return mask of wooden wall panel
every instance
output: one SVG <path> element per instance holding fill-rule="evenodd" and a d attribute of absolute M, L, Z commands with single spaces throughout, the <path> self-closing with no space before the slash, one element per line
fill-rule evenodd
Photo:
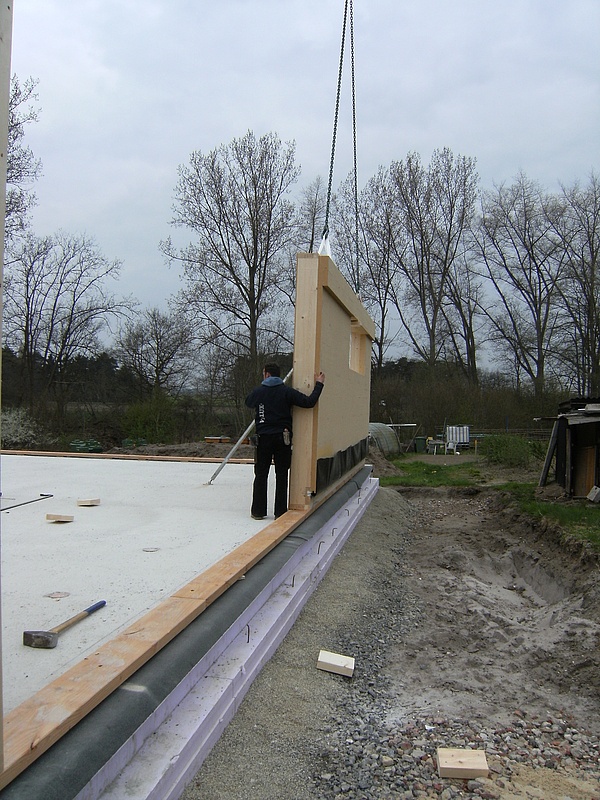
<path fill-rule="evenodd" d="M 322 368 L 326 375 L 326 384 L 317 411 L 320 431 L 317 446 L 317 458 L 328 457 L 362 439 L 368 435 L 370 382 L 369 375 L 351 369 L 352 333 L 351 318 L 333 297 L 325 292 L 323 300 L 323 310 L 321 356 Z"/>
<path fill-rule="evenodd" d="M 370 389 L 370 352 L 375 333 L 374 324 L 350 286 L 329 257 L 315 254 L 298 254 L 297 267 L 293 386 L 306 393 L 313 389 L 315 373 L 324 370 L 326 377 L 325 387 L 318 404 L 313 410 L 294 408 L 294 445 L 290 483 L 290 508 L 302 509 L 310 506 L 316 489 L 316 459 L 330 458 L 368 437 Z"/>

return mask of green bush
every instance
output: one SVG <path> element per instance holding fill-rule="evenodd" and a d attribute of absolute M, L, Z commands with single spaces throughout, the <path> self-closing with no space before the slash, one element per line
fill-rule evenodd
<path fill-rule="evenodd" d="M 511 467 L 528 468 L 532 457 L 531 443 L 526 439 L 519 436 L 507 434 L 486 436 L 481 442 L 480 447 L 480 453 L 491 463 Z"/>
<path fill-rule="evenodd" d="M 143 439 L 151 443 L 171 443 L 175 437 L 176 429 L 173 401 L 165 396 L 159 395 L 147 401 L 135 403 L 129 406 L 123 415 L 122 426 L 128 438 L 137 441 Z"/>

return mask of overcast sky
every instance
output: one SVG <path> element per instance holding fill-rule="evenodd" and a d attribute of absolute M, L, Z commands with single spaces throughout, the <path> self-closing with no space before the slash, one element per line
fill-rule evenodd
<path fill-rule="evenodd" d="M 31 76 L 38 79 L 40 121 L 27 129 L 26 140 L 43 163 L 43 175 L 36 188 L 39 203 L 32 222 L 40 236 L 60 230 L 93 235 L 106 256 L 124 261 L 119 292 L 136 294 L 144 306 L 162 307 L 180 285 L 177 271 L 165 265 L 157 243 L 175 231 L 169 224 L 178 169 L 195 149 L 205 153 L 252 130 L 257 136 L 273 131 L 285 142 L 295 141 L 302 186 L 328 174 L 344 0 L 38 0 L 16 0 L 14 14 L 12 69 L 22 81 Z M 434 149 L 449 146 L 455 154 L 476 157 L 482 188 L 513 179 L 520 169 L 550 190 L 586 178 L 600 166 L 600 0 L 354 0 L 359 185 L 363 185 L 379 168 L 416 150 L 427 164 Z M 334 178 L 334 189 L 352 168 L 350 60 L 347 51 Z"/>

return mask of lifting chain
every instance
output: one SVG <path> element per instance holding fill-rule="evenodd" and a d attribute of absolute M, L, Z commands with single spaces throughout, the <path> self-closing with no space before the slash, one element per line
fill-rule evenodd
<path fill-rule="evenodd" d="M 359 292 L 359 235 L 358 202 L 357 150 L 356 109 L 355 64 L 354 29 L 353 20 L 353 0 L 345 0 L 344 14 L 342 30 L 338 78 L 333 129 L 331 153 L 323 235 L 324 244 L 329 237 L 329 218 L 338 122 L 346 33 L 349 19 L 350 34 L 351 66 L 352 108 L 353 143 L 353 182 L 355 225 L 356 266 L 354 291 Z"/>

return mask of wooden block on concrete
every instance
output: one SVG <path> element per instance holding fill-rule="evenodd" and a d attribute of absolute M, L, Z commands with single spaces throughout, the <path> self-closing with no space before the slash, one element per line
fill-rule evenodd
<path fill-rule="evenodd" d="M 458 749 L 452 748 L 437 748 L 438 773 L 440 777 L 467 778 L 488 777 L 489 771 L 485 751 L 481 750 Z"/>
<path fill-rule="evenodd" d="M 51 513 L 46 513 L 46 521 L 65 523 L 74 521 L 74 516 L 72 515 L 57 514 Z"/>
<path fill-rule="evenodd" d="M 356 660 L 353 657 L 334 653 L 325 650 L 321 650 L 318 657 L 317 668 L 345 676 L 352 677 Z"/>
<path fill-rule="evenodd" d="M 100 498 L 92 498 L 88 499 L 77 499 L 77 506 L 87 507 L 100 505 Z"/>

